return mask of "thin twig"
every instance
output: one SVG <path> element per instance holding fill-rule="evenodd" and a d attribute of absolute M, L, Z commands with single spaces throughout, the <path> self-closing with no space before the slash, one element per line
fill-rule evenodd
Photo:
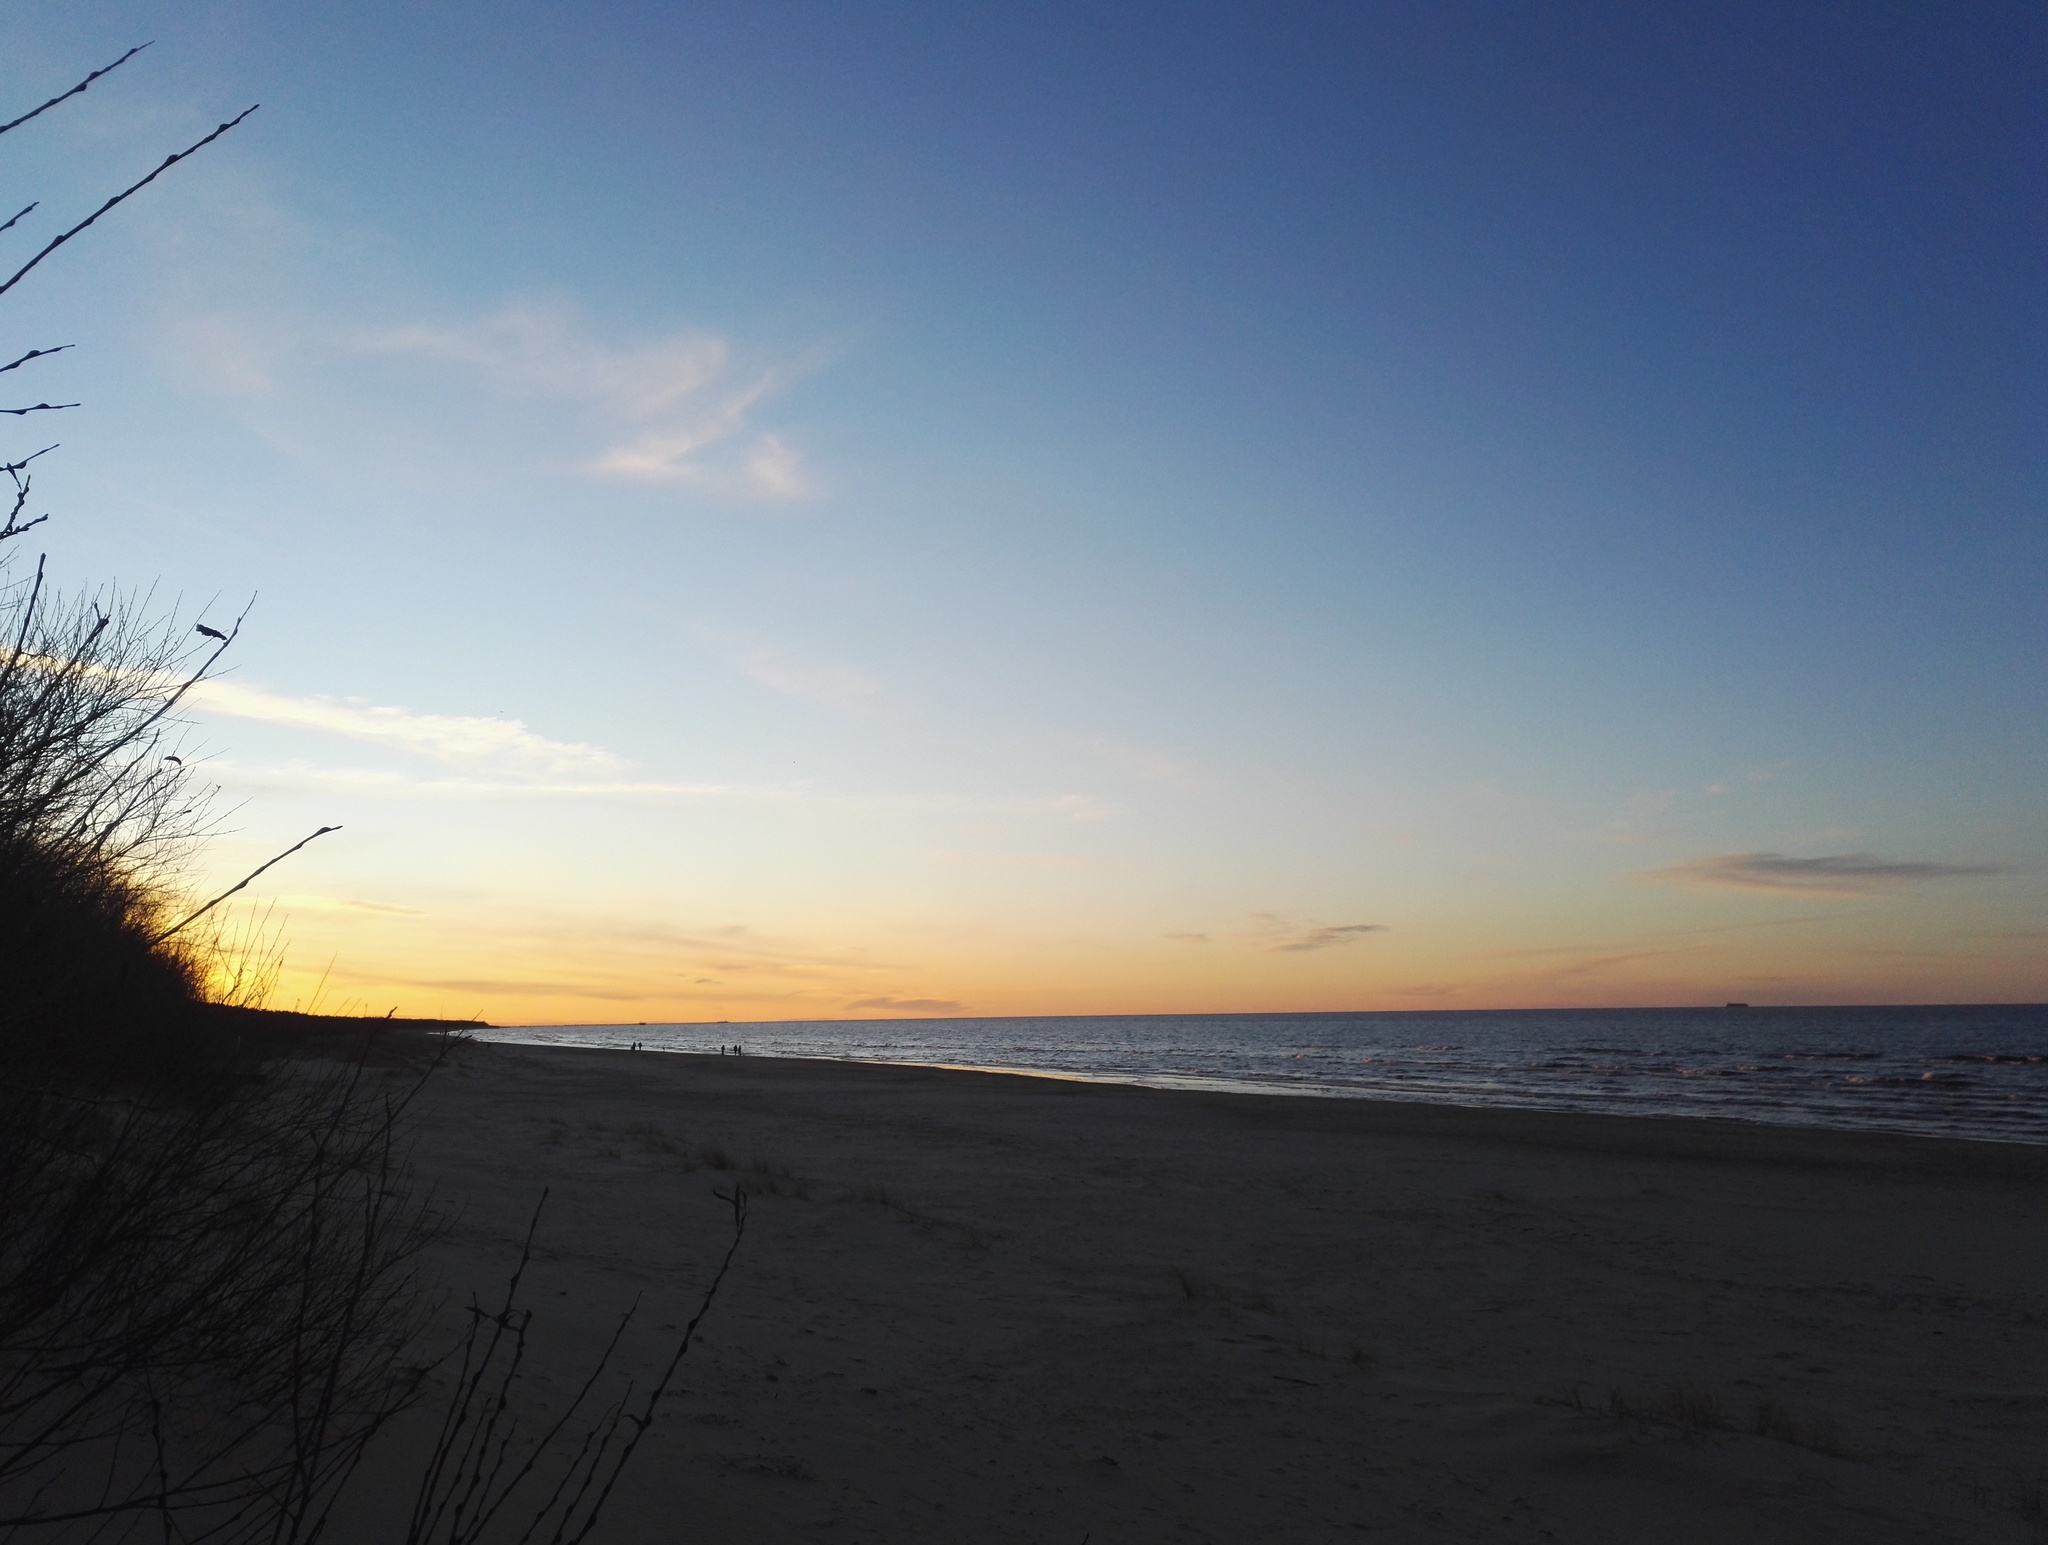
<path fill-rule="evenodd" d="M 53 444 L 16 462 L 0 464 L 0 473 L 16 474 L 23 470 L 34 460 L 56 449 L 59 445 Z"/>
<path fill-rule="evenodd" d="M 234 894 L 240 891 L 272 866 L 295 853 L 322 835 L 342 829 L 340 825 L 324 826 L 263 864 L 235 885 L 191 913 L 170 928 L 155 936 L 151 941 L 152 945 L 161 943 Z"/>
<path fill-rule="evenodd" d="M 45 522 L 49 517 L 47 513 L 22 523 L 20 517 L 32 490 L 33 478 L 23 475 L 29 464 L 54 446 L 17 461 L 0 466 L 0 470 L 12 480 L 15 490 L 13 503 L 0 530 L 0 540 L 11 538 Z"/>
<path fill-rule="evenodd" d="M 44 583 L 47 554 L 39 555 L 35 579 L 22 613 L 22 617 L 15 644 L 4 666 L 0 666 L 0 691 L 4 691 L 25 658 L 25 642 L 33 621 Z M 11 517 L 8 529 L 13 530 Z"/>
<path fill-rule="evenodd" d="M 44 357 L 73 348 L 76 345 L 62 345 L 46 349 L 32 349 L 12 362 L 0 367 L 0 373 L 15 370 L 22 365 L 38 358 Z M 7 228 L 0 225 L 0 232 Z"/>
<path fill-rule="evenodd" d="M 579 1529 L 568 1534 L 573 1509 L 563 1517 L 553 1538 L 554 1545 L 581 1545 L 596 1524 L 608 1498 L 642 1437 L 654 1423 L 657 1407 L 670 1386 L 702 1320 L 707 1316 L 743 1239 L 746 1224 L 748 1195 L 737 1184 L 731 1193 L 714 1193 L 731 1205 L 734 1220 L 732 1237 L 718 1270 L 706 1290 L 696 1314 L 690 1319 L 658 1383 L 650 1390 L 640 1415 L 627 1414 L 626 1419 L 633 1424 L 631 1435 L 614 1460 L 611 1472 Z"/>
<path fill-rule="evenodd" d="M 73 87 L 12 121 L 0 126 L 0 134 L 10 131 L 73 96 L 84 92 L 97 80 L 123 64 L 137 53 L 150 46 L 150 41 L 130 49 L 111 64 L 94 71 Z"/>
<path fill-rule="evenodd" d="M 235 620 L 225 637 L 220 638 L 211 653 L 173 690 L 164 695 L 153 710 L 144 718 L 130 727 L 124 737 L 124 744 L 141 744 L 148 740 L 158 724 L 170 716 L 194 686 L 206 678 L 216 663 L 238 638 L 240 628 L 256 602 L 253 594 L 249 605 Z"/>
<path fill-rule="evenodd" d="M 233 119 L 224 123 L 186 149 L 171 155 L 151 173 L 109 199 L 89 216 L 53 239 L 0 286 L 0 294 L 4 294 L 59 247 L 89 227 L 100 217 L 153 181 L 172 166 L 206 146 L 236 126 L 261 105 L 256 103 Z"/>
<path fill-rule="evenodd" d="M 503 1309 L 491 1315 L 472 1299 L 470 1329 L 462 1345 L 462 1360 L 455 1393 L 422 1476 L 407 1537 L 408 1545 L 421 1545 L 439 1533 L 441 1523 L 472 1468 L 478 1445 L 478 1430 L 472 1426 L 471 1410 L 504 1337 L 509 1329 L 515 1338 L 511 1365 L 501 1379 L 498 1404 L 485 1430 L 485 1438 L 505 1403 L 505 1394 L 522 1363 L 527 1319 L 518 1319 L 517 1294 L 532 1256 L 534 1237 L 550 1191 L 543 1187 L 506 1290 Z M 495 1326 L 478 1357 L 477 1350 L 485 1320 Z M 459 1531 L 460 1507 L 455 1528 Z"/>

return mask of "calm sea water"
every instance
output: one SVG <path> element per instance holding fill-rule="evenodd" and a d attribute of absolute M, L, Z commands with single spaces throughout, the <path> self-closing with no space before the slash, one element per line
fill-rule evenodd
<path fill-rule="evenodd" d="M 950 1019 L 516 1027 L 491 1030 L 485 1038 L 509 1042 L 709 1052 L 736 1042 L 749 1054 L 903 1062 L 1008 1070 L 1157 1086 L 1670 1116 L 1715 1117 L 1801 1126 L 1870 1129 L 2048 1144 L 2048 1005 L 1813 1008 L 1588 1010 Z"/>

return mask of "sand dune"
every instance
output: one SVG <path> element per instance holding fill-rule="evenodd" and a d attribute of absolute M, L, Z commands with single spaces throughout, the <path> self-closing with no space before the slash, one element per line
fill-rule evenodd
<path fill-rule="evenodd" d="M 435 1260 L 448 1283 L 488 1290 L 503 1276 L 539 1191 L 552 1188 L 532 1277 L 538 1398 L 558 1399 L 636 1294 L 647 1306 L 627 1352 L 645 1368 L 691 1308 L 725 1238 L 717 1187 L 739 1181 L 756 1194 L 747 1242 L 677 1395 L 615 1496 L 602 1537 L 618 1541 L 1126 1542 L 1295 1540 L 1996 1542 L 2036 1538 L 2048 1425 L 2048 1150 L 1878 1136 L 1278 1097 L 1206 1095 L 889 1066 L 470 1046 L 435 1080 L 424 1109 L 419 1168 L 465 1211 Z M 402 1473 L 418 1424 L 395 1433 L 377 1468 Z"/>

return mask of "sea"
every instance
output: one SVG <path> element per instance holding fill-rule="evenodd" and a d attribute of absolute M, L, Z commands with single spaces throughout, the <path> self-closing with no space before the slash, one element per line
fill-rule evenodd
<path fill-rule="evenodd" d="M 2048 1144 L 2048 1005 L 1755 1008 L 1541 1010 L 1030 1017 L 493 1027 L 482 1038 L 511 1043 L 709 1053 L 736 1046 L 745 1054 L 971 1068 L 1159 1087 L 1746 1121 L 1792 1126 L 1881 1131 Z"/>

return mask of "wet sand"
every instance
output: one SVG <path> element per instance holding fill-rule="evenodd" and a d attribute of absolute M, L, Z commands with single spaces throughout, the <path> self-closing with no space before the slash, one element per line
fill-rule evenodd
<path fill-rule="evenodd" d="M 725 1243 L 728 1213 L 712 1192 L 739 1182 L 754 1195 L 747 1239 L 681 1382 L 613 1500 L 598 1538 L 621 1542 L 1221 1541 L 2016 1542 L 2036 1539 L 2048 1450 L 2048 1149 L 1739 1125 L 1182 1092 L 895 1066 L 469 1045 L 433 1080 L 422 1106 L 417 1168 L 462 1213 L 433 1262 L 451 1290 L 492 1292 L 512 1262 L 537 1196 L 550 1188 L 526 1296 L 535 1309 L 532 1397 L 559 1402 L 636 1295 L 645 1303 L 625 1361 L 644 1377 L 691 1311 Z M 398 1429 L 373 1469 L 400 1471 L 418 1424 Z"/>

